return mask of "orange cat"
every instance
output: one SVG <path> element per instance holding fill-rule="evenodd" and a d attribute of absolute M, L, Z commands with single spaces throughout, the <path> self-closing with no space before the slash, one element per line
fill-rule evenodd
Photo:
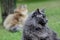
<path fill-rule="evenodd" d="M 4 24 L 4 27 L 8 30 L 13 32 L 18 31 L 22 29 L 24 24 L 27 17 L 28 10 L 26 6 L 27 5 L 20 5 L 22 6 L 18 7 L 15 9 L 13 14 L 9 14 L 5 20 L 3 26 Z"/>

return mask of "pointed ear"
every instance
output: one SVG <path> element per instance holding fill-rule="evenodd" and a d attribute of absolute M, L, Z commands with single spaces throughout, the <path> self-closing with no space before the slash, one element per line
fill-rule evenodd
<path fill-rule="evenodd" d="M 37 11 L 39 11 L 39 8 L 37 8 Z"/>
<path fill-rule="evenodd" d="M 45 8 L 39 10 L 41 14 L 42 13 L 45 13 Z"/>
<path fill-rule="evenodd" d="M 27 5 L 26 4 L 22 4 L 18 7 L 21 8 L 27 8 Z"/>
<path fill-rule="evenodd" d="M 36 11 L 40 13 L 39 9 L 38 7 Z"/>

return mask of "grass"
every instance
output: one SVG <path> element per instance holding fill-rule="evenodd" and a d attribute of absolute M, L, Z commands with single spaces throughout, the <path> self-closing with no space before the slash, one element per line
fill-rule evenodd
<path fill-rule="evenodd" d="M 27 4 L 29 12 L 30 11 L 31 12 L 36 9 L 39 8 L 45 8 L 46 10 L 46 12 L 45 12 L 47 16 L 48 20 L 48 24 L 50 28 L 56 32 L 57 32 L 59 38 L 60 36 L 60 1 L 36 1 L 38 2 L 34 1 L 36 2 L 31 1 L 27 2 L 21 1 L 23 2 L 19 2 L 18 1 L 17 6 L 21 4 Z M 22 32 L 20 32 L 12 33 L 4 29 L 2 25 L 0 24 L 0 40 L 21 40 L 22 34 Z M 1 21 L 1 14 L 0 15 L 0 22 L 1 24 L 2 19 Z M 1 11 L 0 12 L 1 13 Z"/>

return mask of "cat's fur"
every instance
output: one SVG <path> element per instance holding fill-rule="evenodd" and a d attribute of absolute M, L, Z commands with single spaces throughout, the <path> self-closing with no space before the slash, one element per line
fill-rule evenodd
<path fill-rule="evenodd" d="M 5 28 L 6 29 L 13 32 L 17 31 L 22 29 L 23 26 L 28 15 L 27 16 L 28 11 L 27 7 L 24 5 L 20 5 L 22 6 L 18 7 L 15 9 L 13 14 L 9 14 L 5 20 L 3 24 Z"/>
<path fill-rule="evenodd" d="M 25 24 L 23 31 L 23 40 L 58 40 L 57 36 L 55 32 L 48 28 L 47 23 L 48 20 L 47 19 L 43 9 L 39 10 L 41 9 L 38 9 L 34 11 L 28 18 Z"/>

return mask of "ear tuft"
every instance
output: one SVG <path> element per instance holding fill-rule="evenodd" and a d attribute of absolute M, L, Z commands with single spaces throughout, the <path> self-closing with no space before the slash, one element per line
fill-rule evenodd
<path fill-rule="evenodd" d="M 37 7 L 37 12 L 40 13 L 40 9 L 38 8 Z"/>
<path fill-rule="evenodd" d="M 37 8 L 37 11 L 39 11 L 39 8 Z"/>
<path fill-rule="evenodd" d="M 45 8 L 44 8 L 40 10 L 41 13 L 45 13 Z"/>
<path fill-rule="evenodd" d="M 22 4 L 18 7 L 21 8 L 27 8 L 27 5 L 26 4 Z"/>

